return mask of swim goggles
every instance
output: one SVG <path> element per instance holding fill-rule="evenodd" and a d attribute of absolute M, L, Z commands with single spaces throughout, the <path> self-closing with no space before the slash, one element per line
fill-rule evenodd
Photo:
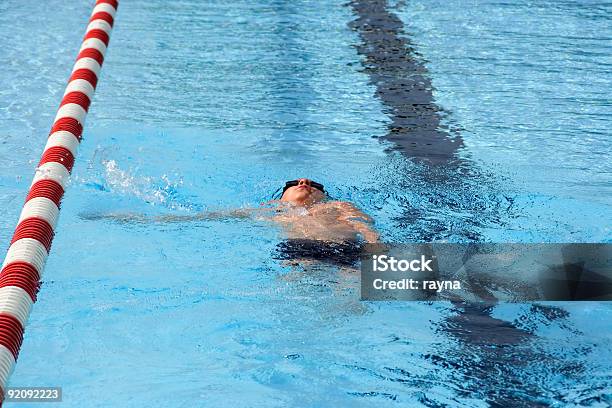
<path fill-rule="evenodd" d="M 300 185 L 299 184 L 299 180 L 292 180 L 286 182 L 284 187 L 283 188 L 281 195 L 285 193 L 286 190 L 292 187 Z M 324 193 L 325 193 L 324 187 L 322 184 L 312 181 L 310 183 L 310 187 L 312 187 Z"/>

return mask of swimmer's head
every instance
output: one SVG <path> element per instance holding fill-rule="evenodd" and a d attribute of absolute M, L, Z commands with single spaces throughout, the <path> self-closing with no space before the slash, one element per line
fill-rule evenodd
<path fill-rule="evenodd" d="M 293 203 L 299 205 L 311 205 L 322 201 L 326 198 L 324 187 L 323 185 L 306 178 L 301 178 L 296 180 L 288 181 L 283 189 L 283 192 L 281 196 L 280 201 Z"/>

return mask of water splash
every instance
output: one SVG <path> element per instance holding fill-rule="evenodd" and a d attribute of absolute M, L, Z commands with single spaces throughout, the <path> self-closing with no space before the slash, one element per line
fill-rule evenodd
<path fill-rule="evenodd" d="M 90 189 L 113 194 L 119 196 L 138 199 L 147 204 L 177 211 L 200 211 L 202 206 L 189 200 L 184 193 L 184 181 L 182 175 L 173 175 L 163 174 L 158 177 L 147 175 L 141 175 L 138 168 L 122 168 L 116 160 L 107 158 L 103 149 L 97 148 L 87 167 L 87 174 L 83 176 L 75 175 L 72 179 L 72 184 L 78 184 Z"/>

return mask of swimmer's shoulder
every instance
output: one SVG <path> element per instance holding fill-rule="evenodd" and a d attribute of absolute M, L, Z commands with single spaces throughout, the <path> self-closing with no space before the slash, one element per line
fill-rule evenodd
<path fill-rule="evenodd" d="M 345 201 L 334 200 L 332 201 L 326 201 L 325 203 L 321 203 L 324 205 L 328 207 L 326 208 L 333 208 L 341 210 L 348 210 L 355 209 L 355 207 L 352 203 Z"/>
<path fill-rule="evenodd" d="M 353 208 L 351 204 L 346 202 L 333 200 L 335 201 L 327 201 L 316 204 L 310 207 L 309 211 L 312 215 L 325 214 L 329 214 L 344 213 L 347 209 Z"/>

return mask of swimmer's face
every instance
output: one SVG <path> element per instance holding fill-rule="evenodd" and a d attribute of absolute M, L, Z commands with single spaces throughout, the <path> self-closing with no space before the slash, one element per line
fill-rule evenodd
<path fill-rule="evenodd" d="M 325 194 L 321 191 L 311 186 L 311 180 L 306 178 L 298 179 L 298 185 L 288 188 L 281 197 L 281 201 L 286 202 L 290 202 L 301 205 L 308 205 L 323 201 L 325 198 Z"/>

